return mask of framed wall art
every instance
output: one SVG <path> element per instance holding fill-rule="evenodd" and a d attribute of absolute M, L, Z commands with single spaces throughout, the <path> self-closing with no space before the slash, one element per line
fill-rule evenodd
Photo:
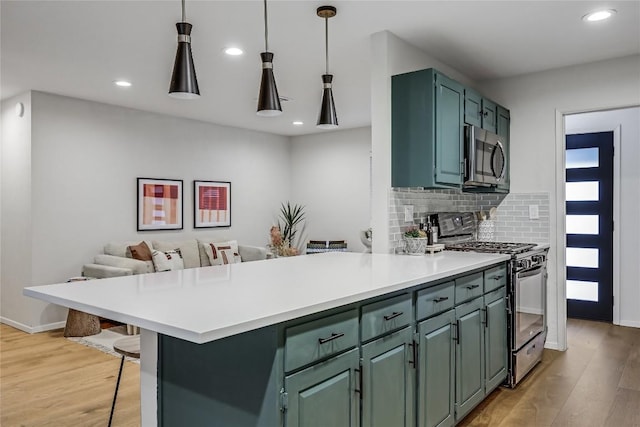
<path fill-rule="evenodd" d="M 227 227 L 231 226 L 231 183 L 220 181 L 200 181 L 196 180 L 194 183 L 194 228 L 202 228 Z"/>
<path fill-rule="evenodd" d="M 137 231 L 162 230 L 176 230 L 183 229 L 183 180 L 146 178 L 137 178 Z"/>

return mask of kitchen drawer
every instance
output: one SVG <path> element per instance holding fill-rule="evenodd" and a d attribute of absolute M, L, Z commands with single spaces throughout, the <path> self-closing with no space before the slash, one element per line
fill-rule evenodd
<path fill-rule="evenodd" d="M 416 315 L 417 321 L 445 311 L 451 309 L 454 305 L 455 286 L 453 280 L 436 286 L 427 288 L 420 291 L 417 293 Z"/>
<path fill-rule="evenodd" d="M 363 342 L 392 331 L 396 330 L 409 324 L 412 317 L 411 294 L 404 294 L 392 298 L 362 306 L 362 318 L 361 325 Z"/>
<path fill-rule="evenodd" d="M 356 308 L 348 311 L 318 319 L 302 324 L 287 328 L 285 332 L 285 371 L 287 372 L 312 363 L 356 346 L 358 342 L 358 312 Z"/>
<path fill-rule="evenodd" d="M 455 303 L 456 305 L 460 303 L 477 297 L 483 295 L 483 283 L 484 281 L 483 272 L 479 272 L 459 278 L 455 280 Z"/>
<path fill-rule="evenodd" d="M 484 275 L 484 292 L 486 293 L 504 286 L 506 286 L 508 277 L 507 276 L 507 268 L 505 264 L 501 264 L 501 265 L 485 270 Z"/>

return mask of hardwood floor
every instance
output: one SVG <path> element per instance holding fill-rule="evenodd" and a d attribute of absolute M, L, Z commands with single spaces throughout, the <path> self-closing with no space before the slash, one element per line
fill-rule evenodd
<path fill-rule="evenodd" d="M 30 335 L 6 325 L 0 325 L 0 425 L 4 427 L 25 426 L 107 426 L 120 360 L 95 349 L 74 343 L 64 338 L 61 330 Z M 139 365 L 126 361 L 124 367 L 113 422 L 114 426 L 140 426 Z"/>
<path fill-rule="evenodd" d="M 640 329 L 615 326 L 604 323 L 568 319 L 568 350 L 564 352 L 545 350 L 542 362 L 514 390 L 499 388 L 461 422 L 460 426 L 507 426 L 556 427 L 565 426 L 588 427 L 627 427 L 640 426 Z"/>
<path fill-rule="evenodd" d="M 565 352 L 545 350 L 542 363 L 514 390 L 499 388 L 461 422 L 461 426 L 520 426 L 529 427 L 558 426 L 640 427 L 640 329 L 620 327 L 602 323 L 569 319 L 568 324 L 569 351 Z M 62 330 L 31 335 L 0 324 L 0 426 L 105 426 L 107 422 L 117 374 L 119 359 L 91 348 L 76 344 L 62 337 Z M 114 426 L 140 426 L 139 365 L 126 362 L 114 418 Z"/>

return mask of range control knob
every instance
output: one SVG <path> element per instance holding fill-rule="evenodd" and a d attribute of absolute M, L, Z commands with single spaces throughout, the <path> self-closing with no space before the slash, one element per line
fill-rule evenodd
<path fill-rule="evenodd" d="M 542 264 L 545 260 L 546 259 L 544 255 L 536 255 L 532 256 L 532 261 L 536 264 Z"/>
<path fill-rule="evenodd" d="M 523 259 L 518 261 L 517 262 L 517 268 L 520 269 L 526 269 L 530 267 L 531 263 L 532 262 L 528 259 Z"/>

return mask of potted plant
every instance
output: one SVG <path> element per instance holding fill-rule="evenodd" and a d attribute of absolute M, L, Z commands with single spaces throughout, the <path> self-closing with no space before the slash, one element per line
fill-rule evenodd
<path fill-rule="evenodd" d="M 403 235 L 403 239 L 405 243 L 405 252 L 410 255 L 425 255 L 428 239 L 426 232 L 418 229 L 414 226 L 409 228 Z"/>
<path fill-rule="evenodd" d="M 303 226 L 305 218 L 304 206 L 287 202 L 281 204 L 280 213 L 277 226 L 273 226 L 270 231 L 270 237 L 271 241 L 270 245 L 272 252 L 276 256 L 291 256 L 299 254 L 299 250 L 294 242 L 298 231 L 298 227 Z"/>

